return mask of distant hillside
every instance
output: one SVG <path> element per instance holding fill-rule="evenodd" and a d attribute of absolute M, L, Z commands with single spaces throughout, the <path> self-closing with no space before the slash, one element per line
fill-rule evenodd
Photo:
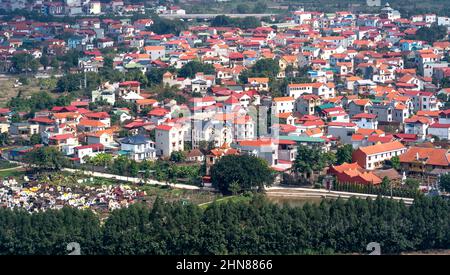
<path fill-rule="evenodd" d="M 289 10 L 294 10 L 301 6 L 308 10 L 328 12 L 333 12 L 341 10 L 350 10 L 356 12 L 377 12 L 381 7 L 368 7 L 365 0 L 257 0 L 238 0 L 223 1 L 199 0 L 180 0 L 184 8 L 189 12 L 235 13 L 242 11 L 244 6 L 248 6 L 249 13 L 257 7 L 264 5 L 268 7 L 263 12 L 278 12 L 283 13 Z M 450 16 L 450 8 L 448 4 L 448 0 L 425 0 L 421 1 L 405 0 L 390 0 L 392 1 L 381 0 L 381 6 L 389 2 L 393 8 L 398 10 L 405 16 L 410 16 L 415 14 L 428 13 L 435 13 L 444 16 Z"/>

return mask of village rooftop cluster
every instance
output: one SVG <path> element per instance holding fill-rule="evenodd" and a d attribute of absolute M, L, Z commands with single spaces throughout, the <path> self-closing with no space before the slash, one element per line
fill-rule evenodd
<path fill-rule="evenodd" d="M 266 160 L 269 166 L 280 174 L 290 174 L 300 145 L 319 149 L 323 152 L 336 152 L 337 148 L 350 144 L 354 150 L 351 161 L 332 166 L 310 177 L 316 181 L 324 175 L 334 175 L 338 182 L 372 185 L 380 185 L 386 176 L 392 180 L 404 181 L 406 176 L 419 177 L 422 185 L 433 184 L 439 176 L 449 172 L 450 111 L 449 106 L 450 88 L 444 88 L 442 83 L 450 77 L 448 31 L 450 27 L 450 18 L 427 14 L 405 18 L 387 3 L 377 14 L 355 14 L 345 11 L 328 14 L 303 10 L 296 11 L 279 23 L 269 23 L 257 28 L 215 27 L 205 24 L 193 24 L 180 33 L 158 34 L 151 31 L 153 19 L 103 19 L 88 17 L 76 20 L 76 24 L 56 22 L 42 23 L 18 17 L 9 22 L 0 22 L 0 59 L 6 72 L 12 68 L 14 55 L 27 52 L 37 59 L 42 58 L 44 46 L 49 57 L 61 55 L 70 50 L 82 51 L 77 67 L 69 69 L 73 73 L 99 73 L 105 64 L 104 50 L 122 47 L 130 50 L 114 54 L 111 67 L 119 72 L 140 71 L 144 75 L 159 70 L 165 71 L 160 77 L 161 86 L 186 101 L 160 97 L 138 80 L 104 82 L 84 96 L 79 96 L 65 106 L 57 106 L 31 114 L 15 111 L 13 107 L 0 108 L 0 130 L 12 137 L 28 139 L 37 134 L 42 142 L 38 146 L 56 147 L 74 164 L 81 165 L 102 152 L 116 157 L 125 156 L 137 162 L 171 158 L 175 152 L 185 152 L 186 162 L 204 164 L 203 184 L 208 185 L 210 167 L 225 155 L 251 154 Z M 411 38 L 421 27 L 444 26 L 447 31 L 444 38 L 432 43 Z M 35 147 L 16 145 L 2 151 L 2 158 L 18 161 Z M 193 62 L 212 65 L 213 71 L 198 71 L 189 77 L 179 77 L 179 71 Z M 276 61 L 278 74 L 269 76 L 251 69 L 262 60 Z M 56 2 L 42 2 L 40 7 L 48 13 L 63 14 Z M 104 6 L 95 1 L 88 1 L 88 14 L 99 14 Z M 399 157 L 401 168 L 385 170 L 386 162 L 394 157 Z M 24 49 L 23 45 L 30 41 L 40 41 L 41 48 Z M 111 9 L 121 6 L 124 11 L 129 7 L 118 1 L 111 1 Z M 283 88 L 274 88 L 273 82 L 290 79 Z M 39 67 L 37 77 L 48 78 L 48 70 Z M 60 33 L 71 33 L 63 39 L 54 38 Z M 18 115 L 23 119 L 14 123 L 11 118 Z M 66 1 L 66 7 L 81 1 Z M 83 11 L 85 6 L 73 5 Z M 250 70 L 254 74 L 243 78 Z M 20 3 L 28 1 L 9 1 Z"/>

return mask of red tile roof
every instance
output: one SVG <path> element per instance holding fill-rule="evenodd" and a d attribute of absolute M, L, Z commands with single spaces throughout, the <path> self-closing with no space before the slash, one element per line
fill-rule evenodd
<path fill-rule="evenodd" d="M 419 162 L 425 162 L 425 164 L 431 165 L 444 166 L 448 168 L 450 164 L 450 152 L 446 149 L 431 148 L 417 147 L 410 147 L 404 154 L 400 155 L 400 162 L 406 163 Z"/>

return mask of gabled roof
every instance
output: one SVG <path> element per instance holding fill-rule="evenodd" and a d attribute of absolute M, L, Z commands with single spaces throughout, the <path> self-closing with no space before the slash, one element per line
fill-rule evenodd
<path fill-rule="evenodd" d="M 417 162 L 423 162 L 428 165 L 435 165 L 449 167 L 450 165 L 450 152 L 446 149 L 430 148 L 420 147 L 410 147 L 404 154 L 400 155 L 400 162 L 408 163 Z"/>
<path fill-rule="evenodd" d="M 151 141 L 148 138 L 142 135 L 138 135 L 134 136 L 126 137 L 120 141 L 122 143 L 120 144 L 125 144 L 138 145 L 145 144 L 149 141 Z"/>
<path fill-rule="evenodd" d="M 359 113 L 361 114 L 357 114 L 352 117 L 352 119 L 358 119 L 363 118 L 370 119 L 374 119 L 378 116 L 374 114 L 363 113 Z"/>
<path fill-rule="evenodd" d="M 391 151 L 403 149 L 407 149 L 406 148 L 403 144 L 398 141 L 393 141 L 395 142 L 383 143 L 382 145 L 382 143 L 370 146 L 364 147 L 359 147 L 358 151 L 359 150 L 366 154 L 367 155 L 372 155 Z"/>

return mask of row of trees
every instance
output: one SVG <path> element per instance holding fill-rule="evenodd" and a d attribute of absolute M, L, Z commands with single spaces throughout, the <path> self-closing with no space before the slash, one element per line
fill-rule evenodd
<path fill-rule="evenodd" d="M 415 198 L 421 193 L 416 187 L 415 189 L 411 188 L 404 188 L 394 187 L 390 188 L 390 183 L 382 184 L 387 181 L 383 178 L 383 183 L 379 186 L 358 184 L 352 183 L 341 183 L 337 182 L 333 183 L 332 190 L 338 191 L 359 193 L 379 195 L 399 197 Z"/>
<path fill-rule="evenodd" d="M 211 26 L 214 27 L 232 27 L 239 28 L 243 29 L 256 28 L 261 26 L 261 21 L 254 17 L 234 18 L 229 17 L 224 15 L 219 15 L 214 18 L 211 22 Z"/>
<path fill-rule="evenodd" d="M 263 2 L 256 2 L 252 8 L 251 6 L 246 3 L 242 3 L 236 6 L 236 12 L 240 14 L 244 14 L 253 13 L 257 14 L 258 13 L 265 13 L 267 9 L 267 4 Z"/>
<path fill-rule="evenodd" d="M 69 95 L 63 95 L 56 98 L 52 97 L 48 92 L 42 91 L 43 92 L 34 93 L 29 97 L 24 97 L 22 92 L 19 92 L 17 96 L 10 99 L 10 100 L 6 105 L 15 111 L 22 112 L 20 111 L 25 111 L 33 113 L 40 110 L 49 109 L 53 108 L 55 106 L 68 106 L 73 99 L 73 96 Z"/>
<path fill-rule="evenodd" d="M 194 78 L 196 73 L 201 72 L 208 74 L 216 74 L 213 66 L 209 64 L 204 64 L 198 61 L 191 61 L 183 66 L 181 69 L 177 70 L 171 67 L 166 69 L 160 69 L 156 68 L 150 69 L 145 75 L 140 69 L 131 69 L 126 72 L 121 72 L 112 68 L 112 65 L 101 68 L 98 73 L 88 72 L 90 73 L 67 74 L 57 80 L 56 91 L 61 92 L 72 92 L 82 90 L 84 89 L 89 92 L 98 87 L 102 83 L 107 81 L 111 82 L 130 81 L 139 81 L 144 89 L 150 87 L 155 88 L 161 85 L 163 74 L 168 71 L 176 73 L 181 77 L 187 77 Z"/>
<path fill-rule="evenodd" d="M 202 175 L 204 174 L 204 166 L 194 164 L 190 165 L 175 165 L 170 161 L 161 160 L 137 162 L 125 156 L 120 156 L 114 159 L 111 154 L 102 153 L 88 159 L 86 168 L 90 169 L 89 165 L 105 168 L 107 172 L 118 175 L 134 177 L 142 177 L 143 181 L 150 179 L 166 182 L 176 182 L 181 179 L 190 184 L 200 184 Z M 176 162 L 175 158 L 173 161 Z"/>
<path fill-rule="evenodd" d="M 260 196 L 255 196 L 251 202 L 214 203 L 204 210 L 192 204 L 172 203 L 165 203 L 158 198 L 151 209 L 141 205 L 134 205 L 128 208 L 113 211 L 103 225 L 91 211 L 66 208 L 31 214 L 21 210 L 0 209 L 0 254 L 68 254 L 66 247 L 69 242 L 79 242 L 82 254 L 127 254 L 131 255 L 146 254 L 154 255 L 231 254 L 271 254 L 366 253 L 366 245 L 371 242 L 379 242 L 383 253 L 398 253 L 404 251 L 431 249 L 447 249 L 450 245 L 450 203 L 440 198 L 418 198 L 410 208 L 399 202 L 379 198 L 375 200 L 361 200 L 352 198 L 348 200 L 324 201 L 319 205 L 306 204 L 302 207 L 279 206 L 269 203 Z"/>
<path fill-rule="evenodd" d="M 427 27 L 422 27 L 416 31 L 418 32 L 408 38 L 413 39 L 425 41 L 432 44 L 433 43 L 437 41 L 439 41 L 443 39 L 447 36 L 447 27 L 445 26 L 440 26 L 436 24 L 431 25 L 433 26 Z"/>

